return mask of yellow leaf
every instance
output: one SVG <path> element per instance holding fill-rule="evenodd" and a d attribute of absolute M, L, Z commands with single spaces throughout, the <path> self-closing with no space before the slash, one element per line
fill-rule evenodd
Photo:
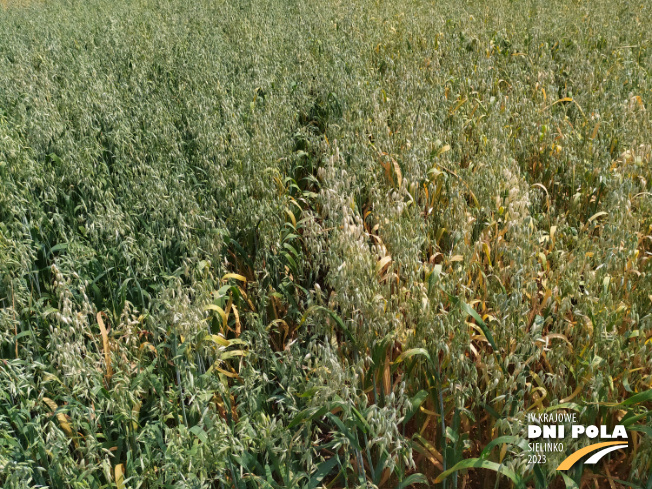
<path fill-rule="evenodd" d="M 242 275 L 234 273 L 227 273 L 222 277 L 222 281 L 225 281 L 229 279 L 235 279 L 245 283 L 247 282 L 246 278 Z"/>
<path fill-rule="evenodd" d="M 385 256 L 378 261 L 376 265 L 377 269 L 377 272 L 382 275 L 387 269 L 392 260 L 391 256 Z"/>
<path fill-rule="evenodd" d="M 571 102 L 575 104 L 582 114 L 583 117 L 586 118 L 584 112 L 577 102 L 571 97 L 563 97 L 565 98 L 560 99 L 548 106 L 544 108 L 544 110 L 549 108 L 559 103 L 566 102 Z"/>
<path fill-rule="evenodd" d="M 249 298 L 248 297 L 246 293 L 243 289 L 242 287 L 238 287 L 238 289 L 247 302 L 251 310 L 251 311 L 255 311 L 255 308 L 253 304 Z"/>
<path fill-rule="evenodd" d="M 215 311 L 221 316 L 224 328 L 227 324 L 227 317 L 225 311 L 220 307 L 214 304 L 209 304 L 203 309 L 206 310 L 211 310 Z"/>
<path fill-rule="evenodd" d="M 560 99 L 556 102 L 553 105 L 557 103 L 564 102 L 570 102 L 574 100 L 570 97 L 565 97 L 561 99 Z"/>
<path fill-rule="evenodd" d="M 487 261 L 490 267 L 492 267 L 492 264 L 490 256 L 491 252 L 489 245 L 485 242 L 483 242 L 483 250 L 487 259 Z"/>
<path fill-rule="evenodd" d="M 393 159 L 392 160 L 394 169 L 396 174 L 398 187 L 400 188 L 402 184 L 402 173 L 399 165 L 397 161 Z"/>
<path fill-rule="evenodd" d="M 137 430 L 139 426 L 138 424 L 139 414 L 142 404 L 139 400 L 133 407 L 132 410 L 132 415 L 134 419 L 132 421 L 132 426 L 134 431 L 138 431 Z"/>
<path fill-rule="evenodd" d="M 110 352 L 110 348 L 108 334 L 102 318 L 102 313 L 98 312 L 96 316 L 101 333 L 102 337 L 103 347 L 106 369 L 107 371 L 106 376 L 109 381 L 112 376 L 112 370 Z"/>
<path fill-rule="evenodd" d="M 464 98 L 462 99 L 461 99 L 449 113 L 451 115 L 455 113 L 467 100 L 468 99 Z"/>
<path fill-rule="evenodd" d="M 482 329 L 477 325 L 473 323 L 466 321 L 465 320 L 465 324 L 475 330 L 478 334 L 478 338 L 482 338 L 481 339 L 486 341 L 486 338 Z"/>
<path fill-rule="evenodd" d="M 584 382 L 581 382 L 576 388 L 571 395 L 559 401 L 561 405 L 570 401 L 576 397 L 584 388 Z"/>
<path fill-rule="evenodd" d="M 56 403 L 52 400 L 50 398 L 44 397 L 43 400 L 44 402 L 53 412 L 56 411 L 57 407 L 58 407 Z"/>
<path fill-rule="evenodd" d="M 214 335 L 208 335 L 207 334 L 206 339 L 210 340 L 219 345 L 224 347 L 228 347 L 230 344 L 230 342 L 222 336 L 212 334 Z"/>
<path fill-rule="evenodd" d="M 155 347 L 149 342 L 144 342 L 139 346 L 139 350 L 141 350 L 146 347 L 156 355 L 157 355 L 157 352 Z"/>
<path fill-rule="evenodd" d="M 296 227 L 296 218 L 294 215 L 294 214 L 290 209 L 286 208 L 285 211 L 286 213 L 290 218 L 294 227 Z"/>
<path fill-rule="evenodd" d="M 239 376 L 235 373 L 230 372 L 219 367 L 218 367 L 216 363 L 213 363 L 207 372 L 212 372 L 210 371 L 214 370 L 228 377 L 233 378 L 239 378 Z"/>
<path fill-rule="evenodd" d="M 59 423 L 62 430 L 71 440 L 74 436 L 74 432 L 71 426 L 66 417 L 63 413 L 56 413 L 56 417 Z M 46 405 L 55 413 L 58 408 L 57 404 L 52 400 L 44 396 L 43 400 Z"/>
<path fill-rule="evenodd" d="M 599 212 L 590 217 L 588 221 L 589 223 L 600 217 L 607 215 L 608 213 L 604 211 L 600 211 L 602 212 Z"/>
<path fill-rule="evenodd" d="M 540 188 L 545 192 L 548 197 L 549 195 L 547 188 L 542 184 L 540 183 L 536 183 L 532 185 L 532 187 L 536 187 Z"/>
<path fill-rule="evenodd" d="M 564 341 L 570 346 L 571 350 L 573 349 L 573 345 L 572 344 L 565 335 L 557 333 L 549 333 L 548 335 L 543 337 L 542 339 L 546 341 L 546 343 L 551 339 L 560 339 Z"/>
<path fill-rule="evenodd" d="M 117 489 L 124 489 L 124 468 L 123 464 L 119 464 L 115 466 L 115 480 Z"/>
<path fill-rule="evenodd" d="M 383 374 L 383 388 L 386 396 L 390 394 L 392 385 L 391 380 L 391 368 L 390 370 L 391 362 L 389 355 L 386 359 Z"/>
<path fill-rule="evenodd" d="M 241 326 L 238 309 L 234 304 L 232 307 L 234 313 L 235 319 L 235 332 L 236 338 L 240 336 L 241 330 Z"/>
<path fill-rule="evenodd" d="M 451 150 L 451 146 L 449 144 L 445 144 L 438 152 L 438 155 L 440 155 Z"/>
<path fill-rule="evenodd" d="M 540 251 L 537 255 L 538 258 L 540 262 L 543 267 L 546 267 L 547 261 L 546 256 L 541 252 Z"/>
<path fill-rule="evenodd" d="M 244 350 L 228 350 L 230 351 L 223 352 L 220 356 L 220 360 L 225 360 L 229 359 L 233 357 L 240 356 L 242 357 L 247 356 L 247 352 Z"/>
<path fill-rule="evenodd" d="M 640 108 L 644 109 L 645 107 L 642 98 L 639 96 L 633 96 L 630 100 L 630 105 L 635 106 L 633 105 L 637 105 Z"/>
<path fill-rule="evenodd" d="M 449 261 L 452 262 L 462 262 L 464 259 L 462 255 L 453 255 L 455 256 L 451 257 Z"/>
<path fill-rule="evenodd" d="M 437 413 L 431 410 L 429 410 L 423 406 L 420 406 L 420 411 L 431 416 L 439 417 L 440 415 Z"/>

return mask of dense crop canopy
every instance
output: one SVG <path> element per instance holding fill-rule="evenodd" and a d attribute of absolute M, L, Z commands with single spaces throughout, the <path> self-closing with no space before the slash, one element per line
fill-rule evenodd
<path fill-rule="evenodd" d="M 138 0 L 2 0 L 0 7 L 0 487 L 11 489 L 37 485 L 58 488 L 189 488 L 446 487 L 615 487 L 623 480 L 632 487 L 652 488 L 652 240 L 652 57 L 650 3 L 643 1 L 460 1 Z M 550 453 L 546 465 L 528 464 L 526 414 L 545 410 L 577 413 L 586 424 L 627 424 L 631 448 L 562 476 L 554 470 L 566 454 Z"/>

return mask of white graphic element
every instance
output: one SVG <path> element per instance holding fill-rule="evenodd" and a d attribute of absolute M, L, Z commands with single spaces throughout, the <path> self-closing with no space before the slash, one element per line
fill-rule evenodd
<path fill-rule="evenodd" d="M 611 452 L 620 449 L 628 447 L 627 443 L 622 445 L 617 445 L 608 447 L 598 451 L 585 461 L 585 464 L 596 464 L 602 457 Z"/>

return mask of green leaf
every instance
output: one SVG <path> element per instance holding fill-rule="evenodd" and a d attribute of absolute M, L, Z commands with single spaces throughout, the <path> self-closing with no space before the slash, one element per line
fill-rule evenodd
<path fill-rule="evenodd" d="M 506 435 L 494 439 L 487 444 L 481 453 L 479 458 L 484 458 L 488 457 L 491 451 L 495 446 L 505 444 L 512 444 L 520 447 L 525 450 L 527 447 L 527 441 L 523 440 L 516 436 L 512 436 Z"/>
<path fill-rule="evenodd" d="M 614 478 L 613 481 L 619 484 L 623 485 L 627 487 L 630 487 L 634 489 L 641 489 L 643 488 L 639 485 L 628 482 L 618 479 Z"/>
<path fill-rule="evenodd" d="M 511 480 L 516 484 L 521 484 L 521 479 L 512 470 L 500 464 L 483 459 L 476 458 L 462 460 L 453 467 L 441 473 L 435 481 L 436 484 L 440 483 L 450 475 L 460 470 L 471 468 L 482 468 L 494 471 L 509 478 Z"/>
<path fill-rule="evenodd" d="M 546 489 L 548 486 L 546 477 L 541 467 L 537 464 L 535 464 L 533 470 L 535 478 L 536 484 L 536 488 L 539 489 Z"/>
<path fill-rule="evenodd" d="M 331 410 L 331 406 L 327 405 L 318 408 L 314 408 L 316 407 L 306 409 L 298 413 L 294 418 L 288 425 L 288 429 L 291 429 L 305 421 L 323 417 L 327 412 Z"/>
<path fill-rule="evenodd" d="M 582 411 L 582 407 L 578 404 L 574 403 L 564 403 L 552 406 L 551 406 L 545 409 L 544 412 L 546 413 L 554 411 L 561 409 L 565 409 L 572 410 L 578 412 Z"/>
<path fill-rule="evenodd" d="M 369 425 L 367 421 L 362 415 L 356 408 L 351 406 L 350 408 L 353 413 L 357 419 L 356 424 L 360 430 L 364 433 L 367 433 L 371 431 L 371 427 Z"/>
<path fill-rule="evenodd" d="M 502 417 L 493 407 L 487 404 L 483 404 L 482 406 L 490 415 L 496 419 L 501 419 Z"/>
<path fill-rule="evenodd" d="M 579 489 L 579 487 L 577 483 L 565 473 L 564 472 L 560 472 L 565 483 L 567 489 Z"/>
<path fill-rule="evenodd" d="M 323 306 L 313 305 L 306 310 L 301 318 L 300 325 L 304 323 L 309 315 L 314 311 L 322 311 L 328 314 L 336 323 L 345 334 L 350 341 L 351 341 L 353 345 L 356 345 L 355 339 L 340 317 L 333 311 Z"/>
<path fill-rule="evenodd" d="M 416 473 L 409 476 L 398 484 L 397 489 L 403 489 L 415 484 L 428 484 L 428 479 L 424 475 L 420 473 Z"/>
<path fill-rule="evenodd" d="M 400 363 L 412 357 L 417 355 L 422 356 L 427 359 L 430 364 L 434 367 L 434 364 L 427 350 L 420 348 L 415 348 L 402 352 L 397 359 L 393 362 L 396 364 Z"/>
<path fill-rule="evenodd" d="M 203 428 L 198 425 L 197 425 L 190 428 L 189 431 L 194 434 L 199 438 L 202 443 L 206 443 L 206 442 L 208 438 L 207 434 Z"/>
<path fill-rule="evenodd" d="M 436 264 L 433 268 L 432 272 L 428 275 L 428 293 L 431 293 L 433 289 L 439 282 L 439 278 L 441 274 L 442 268 L 442 264 Z"/>
<path fill-rule="evenodd" d="M 643 425 L 635 425 L 630 427 L 629 426 L 629 431 L 636 431 L 644 433 L 651 438 L 652 438 L 652 427 Z"/>
<path fill-rule="evenodd" d="M 474 309 L 461 299 L 458 299 L 462 310 L 467 314 L 472 316 L 475 320 L 482 330 L 489 343 L 495 352 L 498 350 L 492 335 L 489 329 L 478 313 Z"/>
<path fill-rule="evenodd" d="M 413 397 L 410 400 L 411 407 L 406 414 L 402 424 L 405 424 L 415 415 L 419 408 L 428 396 L 428 392 L 424 390 L 421 390 Z"/>
<path fill-rule="evenodd" d="M 316 470 L 311 477 L 305 489 L 315 489 L 322 481 L 333 469 L 337 465 L 338 461 L 337 456 L 333 456 L 319 465 Z"/>
<path fill-rule="evenodd" d="M 630 397 L 626 400 L 619 404 L 622 406 L 628 406 L 634 404 L 641 404 L 647 402 L 652 402 L 652 389 L 641 392 Z"/>
<path fill-rule="evenodd" d="M 636 415 L 635 414 L 630 412 L 621 420 L 620 424 L 621 424 L 626 427 L 627 427 L 642 419 L 649 417 L 647 416 L 652 416 L 652 413 L 647 413 Z"/>
<path fill-rule="evenodd" d="M 61 243 L 54 246 L 50 249 L 50 254 L 56 252 L 66 250 L 68 249 L 69 245 L 68 243 Z"/>
<path fill-rule="evenodd" d="M 327 413 L 327 417 L 336 425 L 339 430 L 351 443 L 354 448 L 361 451 L 362 449 L 359 444 L 357 437 L 338 417 L 330 413 Z"/>
<path fill-rule="evenodd" d="M 319 386 L 314 386 L 303 393 L 299 395 L 299 397 L 304 398 L 311 398 L 320 390 L 324 388 Z"/>

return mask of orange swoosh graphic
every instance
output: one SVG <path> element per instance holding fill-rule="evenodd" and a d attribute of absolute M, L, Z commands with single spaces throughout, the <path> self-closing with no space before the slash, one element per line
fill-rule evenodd
<path fill-rule="evenodd" d="M 569 470 L 579 459 L 588 454 L 601 448 L 615 445 L 624 444 L 623 441 L 615 441 L 613 442 L 606 442 L 590 445 L 579 450 L 575 452 L 568 457 L 558 466 L 556 470 Z"/>

